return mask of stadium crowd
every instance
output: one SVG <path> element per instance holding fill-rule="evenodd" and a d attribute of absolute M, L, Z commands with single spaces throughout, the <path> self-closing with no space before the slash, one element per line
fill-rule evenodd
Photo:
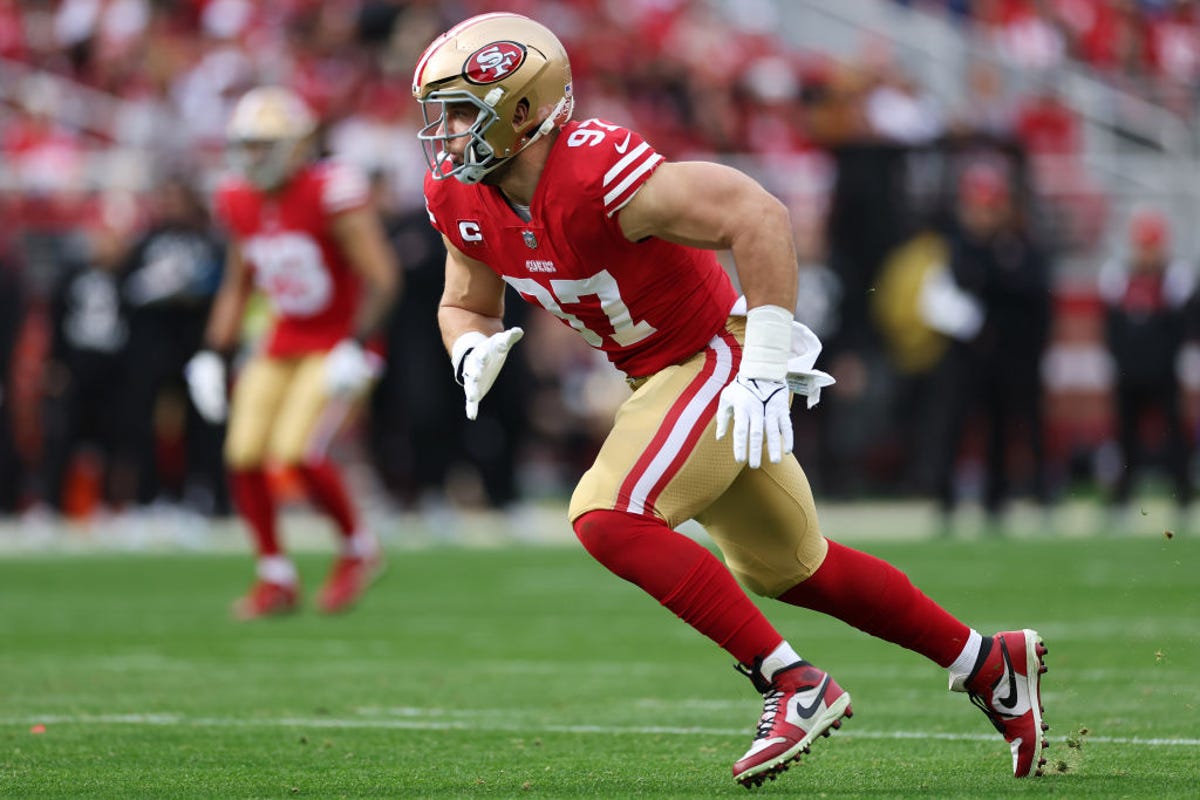
<path fill-rule="evenodd" d="M 208 218 L 208 195 L 224 163 L 224 123 L 241 92 L 265 82 L 291 86 L 317 111 L 325 149 L 366 169 L 405 275 L 405 290 L 387 325 L 388 367 L 371 401 L 365 451 L 397 503 L 411 508 L 450 495 L 452 502 L 503 507 L 523 496 L 560 495 L 589 463 L 624 390 L 623 380 L 544 314 L 517 319 L 528 331 L 469 436 L 434 320 L 443 256 L 421 206 L 418 108 L 410 96 L 411 69 L 425 43 L 455 19 L 500 8 L 541 18 L 563 37 L 583 99 L 577 116 L 611 118 L 638 130 L 668 158 L 717 157 L 745 167 L 790 206 L 803 265 L 799 316 L 823 337 L 827 367 L 839 382 L 813 412 L 796 411 L 799 453 L 819 491 L 835 495 L 918 493 L 938 497 L 950 512 L 978 462 L 992 475 L 980 495 L 997 516 L 1013 491 L 1028 491 L 1047 504 L 1072 477 L 1094 474 L 1092 455 L 1118 436 L 1108 393 L 1096 412 L 1062 420 L 1044 396 L 1040 364 L 1052 341 L 1088 336 L 1122 354 L 1129 348 L 1103 336 L 1103 308 L 1171 319 L 1135 346 L 1179 348 L 1194 333 L 1195 309 L 1177 279 L 1110 280 L 1105 296 L 1072 305 L 1055 291 L 1055 257 L 1069 247 L 1122 274 L 1122 256 L 1099 249 L 1106 226 L 1120 225 L 1082 164 L 1079 122 L 1049 81 L 1027 96 L 1008 90 L 1003 72 L 984 59 L 970 66 L 971 91 L 961 106 L 947 107 L 916 83 L 887 48 L 874 41 L 852 62 L 791 48 L 775 34 L 774 6 L 764 2 L 734 19 L 700 0 L 461 0 L 279 0 L 0 0 L 0 200 L 1 322 L 0 507 L 9 512 L 48 506 L 76 515 L 94 506 L 96 485 L 113 507 L 145 506 L 164 499 L 220 515 L 229 509 L 217 449 L 221 434 L 188 407 L 182 376 L 218 282 L 224 235 Z M 944 11 L 992 36 L 1012 62 L 1042 72 L 1069 58 L 1191 116 L 1200 65 L 1200 16 L 1192 2 L 1079 0 L 911 1 L 905 4 Z M 1168 457 L 1175 476 L 1191 457 L 1191 417 L 1186 406 L 1156 432 L 1185 449 Z M 1173 262 L 1170 232 L 1159 219 L 1155 262 Z M 928 296 L 938 287 L 952 318 L 930 318 Z M 1121 460 L 1103 476 L 1128 501 Z M 1147 242 L 1144 221 L 1130 233 L 1133 250 Z M 1158 374 L 1154 391 L 1180 391 Z M 1110 337 L 1139 335 L 1110 323 Z"/>
<path fill-rule="evenodd" d="M 902 4 L 949 12 L 963 25 L 976 26 L 1014 62 L 1040 70 L 1051 70 L 1074 60 L 1091 67 L 1104 77 L 1177 110 L 1195 113 L 1195 87 L 1200 74 L 1200 10 L 1192 0 L 898 0 Z"/>

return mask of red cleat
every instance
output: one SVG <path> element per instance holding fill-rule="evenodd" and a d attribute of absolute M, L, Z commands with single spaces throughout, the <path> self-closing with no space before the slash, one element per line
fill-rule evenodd
<path fill-rule="evenodd" d="M 758 786 L 768 779 L 773 780 L 803 754 L 808 752 L 813 741 L 819 736 L 829 736 L 831 729 L 840 729 L 842 718 L 852 716 L 851 698 L 828 674 L 803 660 L 777 671 L 769 684 L 756 667 L 752 671 L 739 667 L 740 671 L 747 672 L 764 697 L 764 710 L 750 748 L 733 766 L 733 778 L 748 789 Z"/>
<path fill-rule="evenodd" d="M 382 573 L 384 566 L 383 553 L 378 553 L 373 556 L 364 558 L 347 556 L 341 556 L 335 561 L 328 577 L 317 598 L 317 609 L 323 613 L 337 613 L 348 610 L 362 595 L 365 591 Z"/>
<path fill-rule="evenodd" d="M 1042 754 L 1048 743 L 1044 735 L 1049 726 L 1043 722 L 1043 708 L 1040 695 L 1040 675 L 1046 671 L 1043 661 L 1046 649 L 1037 631 L 1025 630 L 996 633 L 992 640 L 991 648 L 984 662 L 965 682 L 962 687 L 976 706 L 981 709 L 1011 747 L 1014 777 L 1041 776 L 1046 761 Z"/>
<path fill-rule="evenodd" d="M 287 614 L 297 610 L 299 603 L 297 586 L 270 582 L 259 579 L 244 596 L 235 601 L 232 608 L 233 616 L 242 622 L 265 617 Z"/>

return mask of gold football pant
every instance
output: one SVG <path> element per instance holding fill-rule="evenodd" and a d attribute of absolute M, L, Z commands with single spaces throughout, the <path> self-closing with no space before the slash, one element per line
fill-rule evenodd
<path fill-rule="evenodd" d="M 776 465 L 765 459 L 759 470 L 735 462 L 730 438 L 715 439 L 715 414 L 720 391 L 737 374 L 746 319 L 734 316 L 703 350 L 684 362 L 632 383 L 635 392 L 619 409 L 612 429 L 592 467 L 583 476 L 572 497 L 568 516 L 572 522 L 589 511 L 605 509 L 657 517 L 673 528 L 690 519 L 698 520 L 721 550 L 730 569 L 747 588 L 760 595 L 776 597 L 811 575 L 822 564 L 828 545 L 821 534 L 810 486 L 796 458 L 789 453 Z"/>
<path fill-rule="evenodd" d="M 334 436 L 357 403 L 359 398 L 330 398 L 324 383 L 324 352 L 292 358 L 275 358 L 260 354 L 254 356 L 243 368 L 234 386 L 224 453 L 227 464 L 234 470 L 257 468 L 267 462 L 280 465 L 292 465 L 322 460 Z"/>

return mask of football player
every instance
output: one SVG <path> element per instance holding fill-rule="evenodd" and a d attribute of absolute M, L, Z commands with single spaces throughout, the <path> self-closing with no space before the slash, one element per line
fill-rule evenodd
<path fill-rule="evenodd" d="M 381 369 L 381 360 L 364 346 L 383 320 L 399 288 L 399 272 L 377 216 L 370 204 L 367 176 L 347 165 L 313 158 L 316 118 L 295 93 L 282 87 L 259 87 L 245 94 L 236 105 L 226 133 L 236 174 L 218 187 L 214 206 L 230 237 L 225 272 L 205 332 L 205 348 L 190 360 L 186 372 L 194 405 L 210 421 L 226 417 L 226 357 L 236 344 L 248 297 L 256 286 L 269 300 L 274 321 L 260 349 L 244 365 L 233 388 L 224 450 L 235 506 L 253 534 L 257 552 L 257 578 L 248 593 L 234 604 L 235 617 L 249 619 L 293 611 L 299 602 L 297 570 L 278 542 L 276 503 L 264 468 L 269 464 L 294 468 L 313 503 L 333 519 L 341 536 L 341 550 L 316 600 L 319 611 L 338 612 L 355 602 L 383 565 L 379 541 L 364 527 L 338 470 L 325 452 L 334 434 Z"/>
<path fill-rule="evenodd" d="M 624 372 L 632 389 L 594 463 L 573 492 L 568 517 L 586 550 L 615 574 L 634 583 L 733 656 L 765 700 L 752 746 L 733 766 L 733 779 L 749 787 L 774 777 L 851 713 L 850 695 L 827 674 L 799 656 L 736 582 L 759 594 L 823 612 L 948 667 L 951 688 L 968 693 L 1010 744 L 1016 777 L 1042 771 L 1044 738 L 1039 688 L 1044 646 L 1036 631 L 1024 629 L 982 636 L 921 593 L 898 568 L 822 536 L 809 485 L 791 450 L 789 362 L 805 331 L 792 325 L 798 268 L 787 209 L 747 175 L 716 163 L 669 163 L 634 131 L 602 120 L 572 121 L 573 89 L 567 54 L 555 34 L 533 20 L 504 12 L 467 19 L 432 42 L 415 67 L 413 90 L 427 121 L 419 134 L 430 168 L 425 184 L 429 215 L 449 251 L 439 323 L 455 374 L 465 390 L 467 416 L 472 418 L 522 331 L 501 326 L 505 283 L 573 328 Z M 728 569 L 701 545 L 673 529 L 690 518 L 700 521 L 724 554 Z M 740 300 L 712 251 L 731 250 L 745 300 Z M 814 396 L 811 363 L 797 366 L 796 387 Z"/>

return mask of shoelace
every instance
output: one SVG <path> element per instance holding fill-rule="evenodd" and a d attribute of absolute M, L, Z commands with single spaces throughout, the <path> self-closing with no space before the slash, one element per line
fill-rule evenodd
<path fill-rule="evenodd" d="M 982 696 L 972 692 L 969 696 L 970 701 L 986 715 L 988 719 L 998 731 L 1007 738 L 1007 734 L 1000 720 L 1000 714 L 992 709 L 987 702 Z"/>
<path fill-rule="evenodd" d="M 764 694 L 764 710 L 757 727 L 755 740 L 766 738 L 770 735 L 773 724 L 780 707 L 780 702 L 786 693 L 778 689 Z"/>

